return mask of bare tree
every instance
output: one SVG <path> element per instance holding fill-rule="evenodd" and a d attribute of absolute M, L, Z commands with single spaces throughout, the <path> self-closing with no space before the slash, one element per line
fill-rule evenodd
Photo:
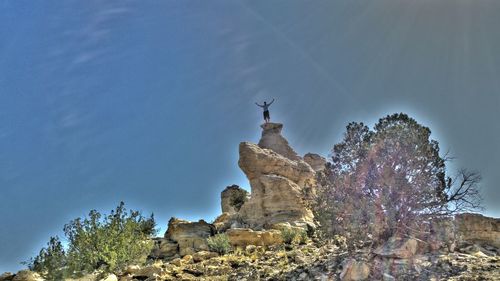
<path fill-rule="evenodd" d="M 479 184 L 482 178 L 478 172 L 473 171 L 469 171 L 465 169 L 460 169 L 458 173 L 454 178 L 448 177 L 447 184 L 447 201 L 450 214 L 451 213 L 468 212 L 466 211 L 480 210 L 484 209 L 482 206 L 482 197 L 480 193 Z"/>

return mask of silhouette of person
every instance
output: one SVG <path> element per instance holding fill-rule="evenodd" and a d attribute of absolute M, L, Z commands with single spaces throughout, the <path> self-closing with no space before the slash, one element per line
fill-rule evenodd
<path fill-rule="evenodd" d="M 269 106 L 274 102 L 274 98 L 268 105 L 266 101 L 265 100 L 263 105 L 261 105 L 256 102 L 255 104 L 258 106 L 263 108 L 263 116 L 266 124 L 267 123 L 270 121 Z"/>

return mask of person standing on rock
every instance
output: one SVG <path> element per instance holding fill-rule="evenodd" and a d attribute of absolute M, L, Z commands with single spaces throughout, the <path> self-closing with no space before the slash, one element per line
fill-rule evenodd
<path fill-rule="evenodd" d="M 263 105 L 259 105 L 258 103 L 254 103 L 258 106 L 263 108 L 263 116 L 266 123 L 269 123 L 270 119 L 270 116 L 268 108 L 274 101 L 274 98 L 268 105 L 266 101 L 265 100 Z"/>

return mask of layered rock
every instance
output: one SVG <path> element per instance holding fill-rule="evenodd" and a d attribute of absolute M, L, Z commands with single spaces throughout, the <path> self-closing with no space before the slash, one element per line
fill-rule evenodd
<path fill-rule="evenodd" d="M 307 163 L 302 160 L 292 160 L 281 155 L 272 150 L 263 148 L 254 144 L 247 142 L 242 142 L 239 146 L 239 166 L 246 175 L 252 185 L 252 181 L 257 180 L 263 175 L 267 175 L 271 174 L 284 177 L 296 183 L 301 187 L 303 187 L 307 184 L 313 182 L 315 173 L 313 169 Z M 251 196 L 253 196 L 253 188 L 252 190 Z"/>
<path fill-rule="evenodd" d="M 326 167 L 326 164 L 327 162 L 325 158 L 317 154 L 312 153 L 308 153 L 304 155 L 303 160 L 310 165 L 315 172 L 319 172 L 323 171 Z"/>
<path fill-rule="evenodd" d="M 464 240 L 481 244 L 485 244 L 500 248 L 500 219 L 487 217 L 479 214 L 474 214 L 466 213 L 464 214 L 460 214 L 455 216 L 455 226 L 460 240 Z"/>
<path fill-rule="evenodd" d="M 240 158 L 238 164 L 250 181 L 251 189 L 251 197 L 240 209 L 239 214 L 243 220 L 255 229 L 270 227 L 277 223 L 288 222 L 292 225 L 306 228 L 307 225 L 314 225 L 312 212 L 307 207 L 307 198 L 313 191 L 315 184 L 315 171 L 293 151 L 286 140 L 281 135 L 282 124 L 268 123 L 261 126 L 264 130 L 259 145 L 246 142 L 240 143 L 239 150 Z"/>
<path fill-rule="evenodd" d="M 226 187 L 221 193 L 221 208 L 223 213 L 233 214 L 239 211 L 243 203 L 247 201 L 248 192 L 237 185 L 233 185 Z"/>
<path fill-rule="evenodd" d="M 207 238 L 215 234 L 215 227 L 211 224 L 208 223 L 203 220 L 199 220 L 198 222 L 191 222 L 175 218 L 170 218 L 168 225 L 168 229 L 165 234 L 165 238 L 173 241 L 178 244 L 179 255 L 182 256 L 194 253 L 201 250 L 208 250 L 206 239 Z"/>
<path fill-rule="evenodd" d="M 273 245 L 282 243 L 281 232 L 277 230 L 257 231 L 253 231 L 252 229 L 238 228 L 228 229 L 226 233 L 230 242 L 232 246 L 243 246 L 243 247 L 248 245 L 265 246 Z"/>
<path fill-rule="evenodd" d="M 153 238 L 154 245 L 149 257 L 155 259 L 162 259 L 167 260 L 172 259 L 178 256 L 179 252 L 179 244 L 176 242 L 170 239 L 164 238 L 155 238 L 154 240 Z"/>
<path fill-rule="evenodd" d="M 285 138 L 281 134 L 282 129 L 283 125 L 279 123 L 266 123 L 260 126 L 263 129 L 261 138 L 258 145 L 262 148 L 270 149 L 283 156 L 289 159 L 294 160 L 299 160 L 300 158 L 294 150 L 290 146 Z"/>

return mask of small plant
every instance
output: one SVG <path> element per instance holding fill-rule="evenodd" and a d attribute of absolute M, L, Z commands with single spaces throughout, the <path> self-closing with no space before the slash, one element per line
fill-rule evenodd
<path fill-rule="evenodd" d="M 216 252 L 222 255 L 229 253 L 232 249 L 231 245 L 230 244 L 228 236 L 225 234 L 217 234 L 214 236 L 212 236 L 206 239 L 210 250 L 214 252 Z"/>
<path fill-rule="evenodd" d="M 295 229 L 287 227 L 285 227 L 281 229 L 281 236 L 284 243 L 288 245 L 292 244 L 296 237 L 298 233 L 297 232 Z"/>
<path fill-rule="evenodd" d="M 308 235 L 306 231 L 304 230 L 300 230 L 299 232 L 298 230 L 298 235 L 297 235 L 299 243 L 299 244 L 303 245 L 307 243 L 308 237 Z"/>

